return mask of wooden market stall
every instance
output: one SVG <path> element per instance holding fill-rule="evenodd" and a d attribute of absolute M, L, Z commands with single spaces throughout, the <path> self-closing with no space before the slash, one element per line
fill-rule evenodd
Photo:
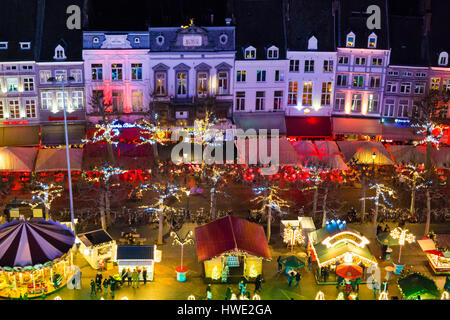
<path fill-rule="evenodd" d="M 262 274 L 262 264 L 263 260 L 271 260 L 271 254 L 266 240 L 265 233 L 262 226 L 248 221 L 231 216 L 226 216 L 206 224 L 195 228 L 195 236 L 198 259 L 199 262 L 203 262 L 204 268 L 205 282 L 222 282 L 223 271 L 225 267 L 228 267 L 229 273 L 226 277 L 228 282 L 239 282 L 243 276 L 249 281 L 254 281 L 259 274 Z"/>
<path fill-rule="evenodd" d="M 438 275 L 450 275 L 450 234 L 445 233 L 443 234 L 434 234 L 433 239 L 426 237 L 418 241 L 419 245 L 425 253 L 427 257 L 428 262 L 434 273 Z"/>
<path fill-rule="evenodd" d="M 143 270 L 147 270 L 147 281 L 153 281 L 154 275 L 154 262 L 161 262 L 161 251 L 157 249 L 156 245 L 118 245 L 117 248 L 116 260 L 119 268 L 119 274 L 122 274 L 123 269 L 128 269 L 131 273 L 135 270 L 140 271 L 139 276 L 139 280 L 143 282 Z"/>
<path fill-rule="evenodd" d="M 63 287 L 74 273 L 73 258 L 71 250 L 74 244 L 75 236 L 72 231 L 59 223 L 49 220 L 33 218 L 29 221 L 22 219 L 3 224 L 0 228 L 0 263 L 1 267 L 0 276 L 0 297 L 14 299 L 18 299 L 22 297 L 35 298 L 43 295 L 47 295 Z"/>
<path fill-rule="evenodd" d="M 109 269 L 107 266 L 108 262 L 112 263 L 112 261 L 116 255 L 117 247 L 115 240 L 103 229 L 99 229 L 77 235 L 78 240 L 79 238 L 80 244 L 80 251 L 91 266 L 95 269 Z"/>

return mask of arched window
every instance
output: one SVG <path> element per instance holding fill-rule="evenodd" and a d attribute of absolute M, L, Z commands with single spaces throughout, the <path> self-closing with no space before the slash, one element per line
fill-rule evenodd
<path fill-rule="evenodd" d="M 55 54 L 53 58 L 55 59 L 62 60 L 60 59 L 65 59 L 68 57 L 66 57 L 64 48 L 60 45 L 58 45 L 55 49 Z"/>
<path fill-rule="evenodd" d="M 267 49 L 267 59 L 278 59 L 279 57 L 279 50 L 276 46 L 272 46 Z"/>
<path fill-rule="evenodd" d="M 355 45 L 355 34 L 352 32 L 351 32 L 347 35 L 346 42 L 346 47 L 354 47 Z"/>
<path fill-rule="evenodd" d="M 250 46 L 246 48 L 244 53 L 245 53 L 244 57 L 246 58 L 244 59 L 256 59 L 256 48 L 255 48 L 251 46 Z"/>
<path fill-rule="evenodd" d="M 373 33 L 369 35 L 368 40 L 368 48 L 376 48 L 377 42 L 377 35 L 374 33 Z"/>

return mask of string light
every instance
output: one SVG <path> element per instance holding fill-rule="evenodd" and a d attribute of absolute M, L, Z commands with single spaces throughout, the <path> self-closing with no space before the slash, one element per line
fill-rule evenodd
<path fill-rule="evenodd" d="M 302 232 L 302 229 L 298 227 L 288 224 L 284 230 L 283 235 L 283 242 L 287 243 L 291 248 L 292 253 L 294 245 L 304 243 L 305 238 Z"/>
<path fill-rule="evenodd" d="M 251 202 L 254 202 L 261 206 L 259 210 L 256 210 L 265 214 L 268 208 L 274 209 L 281 213 L 281 208 L 285 207 L 288 208 L 290 207 L 289 202 L 281 198 L 281 192 L 286 190 L 276 185 L 272 185 L 269 187 L 265 187 L 264 190 L 265 192 L 259 194 L 258 196 L 251 200 Z"/>
<path fill-rule="evenodd" d="M 405 243 L 405 241 L 409 243 L 411 243 L 415 242 L 415 237 L 412 233 L 408 233 L 408 229 L 403 229 L 399 227 L 398 227 L 391 231 L 390 236 L 395 239 L 399 239 L 398 240 L 400 246 L 399 249 L 399 253 L 398 264 L 400 264 L 401 258 L 402 248 Z"/>
<path fill-rule="evenodd" d="M 93 182 L 97 183 L 101 181 L 105 183 L 107 183 L 112 176 L 123 174 L 129 171 L 123 170 L 119 168 L 110 166 L 104 166 L 99 168 L 98 167 L 94 167 L 94 168 L 91 172 L 98 175 L 93 177 L 89 176 L 85 171 L 83 174 L 84 178 L 89 182 Z"/>
<path fill-rule="evenodd" d="M 427 121 L 426 123 L 422 124 L 413 124 L 412 127 L 416 127 L 420 128 L 416 133 L 420 135 L 421 134 L 425 134 L 424 138 L 420 141 L 419 142 L 415 142 L 415 145 L 420 144 L 426 144 L 430 143 L 436 147 L 439 150 L 440 141 L 443 135 L 444 131 L 444 127 L 431 122 L 432 121 Z M 432 132 L 437 132 L 435 131 L 439 130 L 439 134 L 436 135 Z"/>
<path fill-rule="evenodd" d="M 319 291 L 316 295 L 315 300 L 325 300 L 325 297 L 323 292 L 321 291 Z"/>
<path fill-rule="evenodd" d="M 369 189 L 375 189 L 376 195 L 373 197 L 369 197 L 361 198 L 361 200 L 365 199 L 366 200 L 375 200 L 375 205 L 377 206 L 381 206 L 382 208 L 386 208 L 383 203 L 380 203 L 379 198 L 380 200 L 380 195 L 385 203 L 390 207 L 392 207 L 392 204 L 387 200 L 386 193 L 388 193 L 389 197 L 396 199 L 395 192 L 396 191 L 388 187 L 383 184 L 376 183 L 374 184 L 369 184 Z"/>
<path fill-rule="evenodd" d="M 214 280 L 216 280 L 220 279 L 221 276 L 218 270 L 217 264 L 215 267 L 214 265 L 214 269 L 213 267 L 211 278 Z"/>
<path fill-rule="evenodd" d="M 40 181 L 39 186 L 40 189 L 31 191 L 33 200 L 37 200 L 42 203 L 43 203 L 46 208 L 46 209 L 50 210 L 52 202 L 57 198 L 61 196 L 62 195 L 63 187 L 59 185 L 52 184 L 48 185 L 41 182 Z M 27 203 L 33 208 L 34 208 L 39 204 L 37 203 L 31 204 Z"/>
<path fill-rule="evenodd" d="M 118 130 L 116 126 L 119 124 L 117 118 L 110 123 L 102 124 L 96 124 L 95 126 L 97 130 L 94 133 L 93 137 L 90 139 L 82 139 L 82 142 L 86 144 L 91 144 L 101 142 L 106 142 L 108 143 L 116 146 L 119 142 L 114 140 L 113 139 L 117 138 L 120 134 L 119 128 Z"/>
<path fill-rule="evenodd" d="M 379 296 L 378 300 L 389 300 L 388 297 L 388 292 L 386 291 L 382 291 Z"/>
<path fill-rule="evenodd" d="M 173 241 L 172 245 L 180 245 L 181 247 L 181 262 L 180 267 L 182 271 L 183 267 L 183 250 L 185 245 L 193 244 L 194 243 L 194 239 L 192 238 L 193 232 L 191 229 L 185 236 L 186 237 L 180 237 L 176 232 L 172 231 L 171 231 L 170 235 L 173 237 Z"/>

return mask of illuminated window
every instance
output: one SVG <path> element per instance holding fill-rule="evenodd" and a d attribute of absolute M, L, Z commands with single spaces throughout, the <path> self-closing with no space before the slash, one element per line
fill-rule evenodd
<path fill-rule="evenodd" d="M 245 109 L 245 92 L 243 91 L 241 92 L 236 92 L 236 110 L 239 111 L 244 111 Z"/>
<path fill-rule="evenodd" d="M 59 91 L 56 93 L 57 107 L 59 110 L 63 110 L 65 106 L 67 109 L 69 105 L 68 96 L 68 92 L 66 91 L 65 90 L 64 95 L 62 91 Z M 63 95 L 64 97 L 64 99 L 63 100 Z"/>
<path fill-rule="evenodd" d="M 55 54 L 53 58 L 54 59 L 65 59 L 68 57 L 66 57 L 64 48 L 60 45 L 58 45 L 55 49 Z"/>
<path fill-rule="evenodd" d="M 382 66 L 383 64 L 383 59 L 381 58 L 372 58 L 372 66 Z"/>
<path fill-rule="evenodd" d="M 355 45 L 355 34 L 352 32 L 347 35 L 346 47 L 354 47 Z"/>
<path fill-rule="evenodd" d="M 425 92 L 425 83 L 417 83 L 415 84 L 414 93 L 417 94 L 424 94 Z"/>
<path fill-rule="evenodd" d="M 111 67 L 111 77 L 112 81 L 120 81 L 123 79 L 122 76 L 122 64 L 112 64 Z"/>
<path fill-rule="evenodd" d="M 112 90 L 112 106 L 113 112 L 117 112 L 119 113 L 123 112 L 123 91 L 121 90 Z"/>
<path fill-rule="evenodd" d="M 131 64 L 131 79 L 134 80 L 142 80 L 142 65 L 141 63 L 137 63 L 135 64 Z"/>
<path fill-rule="evenodd" d="M 349 58 L 346 56 L 339 56 L 338 59 L 338 64 L 348 64 L 349 62 Z"/>
<path fill-rule="evenodd" d="M 70 70 L 70 76 L 74 78 L 74 82 L 79 83 L 83 82 L 82 81 L 82 70 L 78 69 L 73 69 L 75 70 Z"/>
<path fill-rule="evenodd" d="M 29 118 L 36 118 L 36 103 L 34 99 L 25 100 L 26 117 Z"/>
<path fill-rule="evenodd" d="M 18 79 L 16 78 L 7 78 L 7 86 L 8 92 L 17 92 L 18 90 Z"/>
<path fill-rule="evenodd" d="M 244 52 L 245 52 L 245 59 L 256 59 L 256 49 L 253 47 L 250 47 L 246 48 Z"/>
<path fill-rule="evenodd" d="M 354 112 L 361 112 L 362 96 L 362 94 L 353 94 L 352 97 L 351 111 Z"/>
<path fill-rule="evenodd" d="M 321 100 L 321 104 L 322 106 L 326 106 L 330 105 L 331 96 L 332 86 L 332 82 L 322 82 L 322 89 Z"/>
<path fill-rule="evenodd" d="M 246 80 L 246 71 L 244 70 L 239 70 L 237 71 L 236 80 L 238 82 L 245 82 Z"/>
<path fill-rule="evenodd" d="M 355 60 L 355 64 L 358 65 L 365 65 L 366 63 L 366 58 L 362 57 L 356 57 Z"/>
<path fill-rule="evenodd" d="M 397 92 L 397 88 L 398 84 L 397 82 L 388 81 L 387 83 L 387 87 L 386 88 L 387 92 L 391 93 L 395 93 Z"/>
<path fill-rule="evenodd" d="M 401 118 L 405 118 L 408 117 L 408 100 L 400 100 L 399 103 L 397 115 L 397 117 Z"/>
<path fill-rule="evenodd" d="M 306 82 L 303 82 L 303 88 L 302 105 L 305 106 L 311 106 L 312 104 L 312 89 L 313 83 L 310 81 Z"/>
<path fill-rule="evenodd" d="M 267 50 L 267 59 L 278 59 L 279 53 L 279 49 L 277 47 L 273 46 L 271 47 Z"/>
<path fill-rule="evenodd" d="M 218 73 L 218 94 L 228 94 L 228 89 L 229 91 L 228 84 L 228 72 L 223 71 Z"/>
<path fill-rule="evenodd" d="M 395 101 L 390 99 L 385 101 L 384 110 L 383 116 L 388 117 L 393 117 L 394 115 Z"/>
<path fill-rule="evenodd" d="M 256 105 L 255 107 L 257 111 L 261 111 L 264 110 L 265 98 L 265 92 L 263 91 L 257 91 L 256 94 Z"/>
<path fill-rule="evenodd" d="M 323 68 L 323 72 L 333 72 L 333 60 L 324 60 Z"/>
<path fill-rule="evenodd" d="M 440 86 L 440 78 L 431 78 L 431 88 L 430 88 L 431 90 L 438 91 Z"/>
<path fill-rule="evenodd" d="M 298 82 L 296 81 L 289 81 L 288 92 L 288 105 L 297 105 L 298 86 Z"/>
<path fill-rule="evenodd" d="M 103 79 L 103 69 L 102 64 L 91 64 L 91 68 L 92 80 L 94 81 L 98 81 Z"/>
<path fill-rule="evenodd" d="M 140 90 L 136 90 L 132 91 L 132 107 L 134 112 L 142 112 L 143 110 L 143 92 Z"/>
<path fill-rule="evenodd" d="M 378 95 L 376 94 L 369 94 L 368 99 L 368 106 L 367 111 L 370 113 L 377 113 L 379 112 L 378 105 Z"/>
<path fill-rule="evenodd" d="M 186 72 L 178 72 L 176 75 L 177 79 L 177 83 L 176 81 L 177 87 L 177 96 L 181 96 L 182 97 L 187 95 L 187 76 Z"/>
<path fill-rule="evenodd" d="M 438 64 L 441 66 L 447 66 L 448 62 L 448 53 L 446 52 L 441 52 L 439 56 L 439 60 Z"/>
<path fill-rule="evenodd" d="M 290 60 L 290 64 L 289 71 L 292 72 L 299 72 L 299 60 Z"/>
<path fill-rule="evenodd" d="M 362 75 L 357 75 L 353 76 L 353 87 L 355 87 L 362 88 L 364 85 L 364 76 Z"/>
<path fill-rule="evenodd" d="M 407 82 L 408 83 L 401 83 L 400 89 L 400 93 L 410 93 L 411 91 L 411 83 Z"/>
<path fill-rule="evenodd" d="M 370 87 L 373 88 L 380 88 L 381 79 L 380 76 L 371 76 L 370 79 Z"/>
<path fill-rule="evenodd" d="M 19 119 L 20 117 L 20 109 L 19 100 L 10 100 L 9 103 L 9 114 L 11 119 Z"/>
<path fill-rule="evenodd" d="M 57 81 L 66 81 L 67 79 L 67 70 L 56 70 L 55 73 L 55 77 Z"/>
<path fill-rule="evenodd" d="M 3 101 L 0 101 L 0 119 L 4 119 L 4 108 Z"/>
<path fill-rule="evenodd" d="M 369 35 L 368 42 L 368 48 L 376 48 L 377 41 L 377 37 L 375 33 L 373 33 Z"/>
<path fill-rule="evenodd" d="M 334 110 L 337 111 L 344 111 L 345 109 L 345 93 L 336 93 L 335 98 Z"/>
<path fill-rule="evenodd" d="M 273 109 L 276 110 L 281 110 L 282 102 L 283 91 L 274 91 L 274 105 Z"/>
<path fill-rule="evenodd" d="M 197 75 L 197 92 L 198 96 L 203 97 L 207 95 L 208 91 L 208 74 L 205 72 L 199 72 Z"/>
<path fill-rule="evenodd" d="M 75 109 L 82 109 L 83 107 L 83 91 L 79 90 L 74 90 L 76 91 L 72 91 L 72 108 Z"/>
<path fill-rule="evenodd" d="M 444 79 L 443 82 L 443 91 L 446 92 L 450 92 L 450 79 Z"/>
<path fill-rule="evenodd" d="M 45 92 L 41 92 L 41 108 L 44 109 L 51 109 L 53 105 L 53 93 L 51 92 L 47 92 L 43 91 Z"/>
<path fill-rule="evenodd" d="M 164 72 L 158 72 L 155 74 L 156 86 L 156 95 L 166 95 L 166 73 Z"/>
<path fill-rule="evenodd" d="M 339 74 L 338 76 L 337 74 L 337 78 L 336 85 L 339 86 L 347 86 L 347 75 L 343 74 Z"/>

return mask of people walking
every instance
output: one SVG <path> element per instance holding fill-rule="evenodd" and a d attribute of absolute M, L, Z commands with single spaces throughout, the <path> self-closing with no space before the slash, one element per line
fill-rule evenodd
<path fill-rule="evenodd" d="M 361 277 L 360 277 L 358 278 L 357 278 L 355 282 L 356 284 L 356 291 L 359 292 L 359 288 L 361 280 Z"/>
<path fill-rule="evenodd" d="M 91 295 L 96 295 L 96 284 L 94 280 L 91 280 L 90 284 L 91 288 Z"/>
<path fill-rule="evenodd" d="M 324 282 L 327 282 L 327 280 L 329 276 L 329 269 L 326 265 L 326 267 L 324 267 Z"/>
<path fill-rule="evenodd" d="M 382 283 L 381 286 L 380 290 L 383 292 L 388 291 L 388 282 L 386 278 L 385 278 Z"/>
<path fill-rule="evenodd" d="M 212 298 L 211 285 L 208 285 L 206 292 L 206 299 L 204 300 L 212 300 Z"/>
<path fill-rule="evenodd" d="M 278 267 L 278 273 L 281 273 L 282 271 L 283 267 L 280 261 L 281 260 L 281 256 L 280 255 L 277 259 Z"/>
<path fill-rule="evenodd" d="M 145 267 L 144 270 L 142 272 L 143 279 L 144 285 L 146 285 L 147 279 L 147 270 Z"/>
<path fill-rule="evenodd" d="M 381 225 L 379 224 L 377 225 L 376 234 L 377 236 L 381 233 L 382 229 Z"/>
<path fill-rule="evenodd" d="M 300 272 L 297 272 L 295 276 L 296 282 L 296 287 L 298 287 L 301 279 L 301 276 Z"/>
<path fill-rule="evenodd" d="M 377 280 L 375 279 L 373 279 L 372 284 L 372 288 L 374 292 L 374 296 L 376 299 L 378 288 L 379 290 L 379 284 Z"/>
<path fill-rule="evenodd" d="M 112 299 L 114 299 L 115 295 L 116 284 L 114 280 L 115 279 L 111 279 L 110 283 L 110 287 L 111 295 Z"/>
<path fill-rule="evenodd" d="M 308 255 L 307 261 L 308 265 L 308 271 L 311 272 L 312 262 L 312 256 L 310 252 Z"/>
<path fill-rule="evenodd" d="M 231 286 L 228 286 L 226 293 L 225 300 L 230 300 L 232 295 L 232 291 Z"/>
<path fill-rule="evenodd" d="M 102 291 L 102 282 L 103 276 L 99 271 L 96 276 L 97 291 Z"/>
<path fill-rule="evenodd" d="M 103 281 L 104 294 L 107 295 L 108 291 L 109 283 L 109 279 L 105 278 Z"/>
<path fill-rule="evenodd" d="M 260 273 L 256 278 L 255 283 L 255 294 L 259 291 L 261 290 L 262 281 L 262 277 Z"/>
<path fill-rule="evenodd" d="M 293 270 L 289 272 L 288 279 L 288 283 L 289 287 L 291 287 L 295 277 L 295 273 Z"/>
<path fill-rule="evenodd" d="M 130 286 L 132 282 L 131 279 L 132 281 L 132 274 L 130 270 L 128 268 L 127 270 L 127 278 L 128 286 Z"/>
<path fill-rule="evenodd" d="M 135 268 L 133 272 L 132 271 L 132 276 L 133 288 L 139 288 L 139 274 Z"/>

